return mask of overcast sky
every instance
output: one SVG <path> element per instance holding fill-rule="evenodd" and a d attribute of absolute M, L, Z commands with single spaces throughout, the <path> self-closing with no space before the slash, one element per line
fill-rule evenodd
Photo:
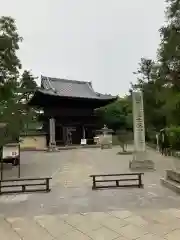
<path fill-rule="evenodd" d="M 157 47 L 159 43 L 159 35 L 158 30 L 164 22 L 164 0 L 5 0 L 0 0 L 0 15 L 6 15 L 11 16 L 16 19 L 20 35 L 23 36 L 24 40 L 20 47 L 19 56 L 23 65 L 23 69 L 31 70 L 37 76 L 43 75 L 62 78 L 86 81 L 92 81 L 94 89 L 98 92 L 124 95 L 128 91 L 131 81 L 135 81 L 135 76 L 131 73 L 136 70 L 141 57 L 146 57 L 155 58 Z"/>

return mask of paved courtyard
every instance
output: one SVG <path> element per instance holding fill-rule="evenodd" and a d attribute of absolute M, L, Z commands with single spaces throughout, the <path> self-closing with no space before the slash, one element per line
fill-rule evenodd
<path fill-rule="evenodd" d="M 35 152 L 26 152 L 22 153 L 22 169 L 21 167 L 22 176 L 30 177 L 37 176 L 53 176 L 51 184 L 52 190 L 50 193 L 40 193 L 0 196 L 0 239 L 6 240 L 7 239 L 52 239 L 87 239 L 108 240 L 115 239 L 119 240 L 144 239 L 162 240 L 163 239 L 179 239 L 180 233 L 180 196 L 160 185 L 160 178 L 165 174 L 165 170 L 173 166 L 174 159 L 169 157 L 164 157 L 152 150 L 148 150 L 149 159 L 153 159 L 156 166 L 156 171 L 152 172 L 146 172 L 143 178 L 144 189 L 110 189 L 106 190 L 92 191 L 92 181 L 88 176 L 92 174 L 129 172 L 128 165 L 132 155 L 117 155 L 118 148 L 104 150 L 96 149 L 84 149 L 63 151 L 55 153 Z M 5 172 L 5 177 L 15 177 L 18 169 L 7 166 Z"/>

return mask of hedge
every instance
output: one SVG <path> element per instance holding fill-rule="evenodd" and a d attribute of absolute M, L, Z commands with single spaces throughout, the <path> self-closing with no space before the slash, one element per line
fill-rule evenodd
<path fill-rule="evenodd" d="M 180 150 L 180 126 L 170 126 L 172 127 L 166 128 L 168 135 L 169 139 L 169 143 L 172 149 L 176 150 Z"/>

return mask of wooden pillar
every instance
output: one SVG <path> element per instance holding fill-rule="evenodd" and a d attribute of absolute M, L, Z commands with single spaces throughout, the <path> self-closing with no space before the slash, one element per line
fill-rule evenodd
<path fill-rule="evenodd" d="M 82 139 L 86 139 L 86 135 L 84 125 L 82 127 Z"/>
<path fill-rule="evenodd" d="M 50 149 L 52 149 L 56 148 L 55 133 L 55 119 L 54 118 L 50 118 L 49 121 L 49 126 L 50 138 L 49 145 Z"/>
<path fill-rule="evenodd" d="M 63 141 L 64 145 L 67 145 L 67 130 L 65 126 L 63 126 Z"/>

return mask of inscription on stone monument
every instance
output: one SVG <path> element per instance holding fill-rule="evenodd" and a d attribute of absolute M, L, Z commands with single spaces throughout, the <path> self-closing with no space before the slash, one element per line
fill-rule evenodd
<path fill-rule="evenodd" d="M 133 120 L 134 140 L 134 150 L 133 159 L 134 160 L 130 161 L 129 167 L 132 169 L 154 169 L 154 163 L 152 160 L 148 160 L 147 157 L 146 151 L 145 136 L 144 116 L 143 97 L 143 95 L 141 91 L 137 91 L 132 93 L 133 109 Z"/>
<path fill-rule="evenodd" d="M 143 152 L 146 150 L 145 146 L 145 142 L 144 117 L 143 100 L 142 92 L 138 91 L 139 92 L 134 92 L 132 93 L 133 103 L 133 116 L 134 134 L 134 147 L 135 152 Z"/>
<path fill-rule="evenodd" d="M 50 136 L 49 147 L 52 148 L 56 146 L 55 135 L 55 120 L 56 119 L 53 118 L 49 119 L 50 134 Z"/>

